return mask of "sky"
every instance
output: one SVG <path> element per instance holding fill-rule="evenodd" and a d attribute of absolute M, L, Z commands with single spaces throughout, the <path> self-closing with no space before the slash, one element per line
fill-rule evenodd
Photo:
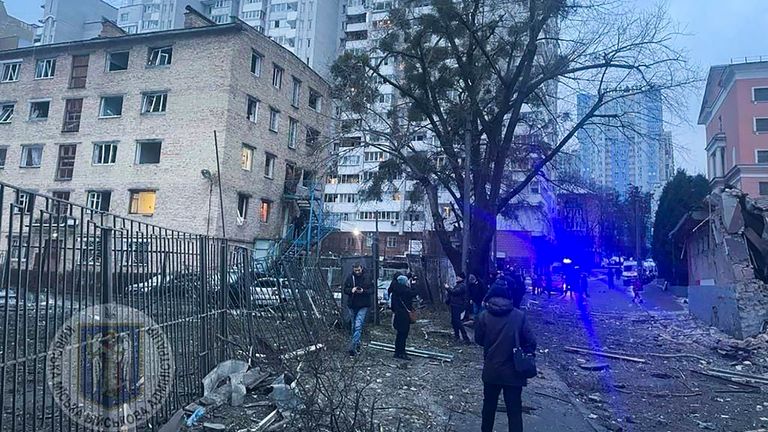
<path fill-rule="evenodd" d="M 768 26 L 768 0 L 666 0 L 670 17 L 679 24 L 685 35 L 676 42 L 680 49 L 687 51 L 691 63 L 699 68 L 702 80 L 705 79 L 709 66 L 729 63 L 732 59 L 761 56 L 768 56 L 768 38 L 765 31 Z M 706 167 L 705 138 L 704 127 L 696 124 L 704 85 L 703 80 L 697 92 L 693 90 L 687 99 L 688 111 L 685 121 L 670 126 L 676 148 L 676 165 L 687 170 L 691 173 L 705 173 Z M 34 22 L 41 18 L 41 0 L 4 0 L 9 14 L 29 22 Z M 651 0 L 633 0 L 645 5 L 651 4 Z M 120 0 L 111 0 L 114 5 Z"/>

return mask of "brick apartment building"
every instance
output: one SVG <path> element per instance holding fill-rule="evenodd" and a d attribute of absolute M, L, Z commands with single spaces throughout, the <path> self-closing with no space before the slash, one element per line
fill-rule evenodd
<path fill-rule="evenodd" d="M 298 205 L 284 196 L 297 197 L 314 183 L 312 175 L 318 139 L 328 132 L 331 108 L 328 84 L 298 57 L 243 22 L 218 25 L 188 8 L 183 29 L 128 35 L 107 20 L 100 37 L 95 39 L 0 51 L 0 180 L 23 188 L 165 227 L 201 234 L 222 235 L 225 224 L 227 237 L 250 244 L 278 239 L 299 214 Z M 217 132 L 221 175 L 218 171 L 213 131 Z M 15 196 L 17 204 L 26 205 L 27 196 Z M 223 204 L 219 200 L 219 180 L 223 190 Z"/>

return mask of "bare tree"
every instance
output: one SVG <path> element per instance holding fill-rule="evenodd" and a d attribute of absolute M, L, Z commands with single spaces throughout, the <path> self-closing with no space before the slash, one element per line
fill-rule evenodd
<path fill-rule="evenodd" d="M 379 41 L 372 52 L 343 54 L 333 67 L 336 94 L 342 109 L 342 133 L 363 135 L 358 145 L 375 147 L 389 155 L 367 189 L 373 195 L 399 174 L 416 182 L 426 194 L 432 227 L 452 264 L 459 270 L 462 266 L 461 251 L 451 240 L 451 222 L 463 227 L 463 202 L 469 199 L 471 208 L 469 268 L 483 274 L 488 266 L 491 245 L 496 229 L 496 218 L 556 157 L 588 125 L 621 128 L 623 113 L 604 109 L 618 101 L 649 92 L 659 92 L 667 103 L 678 96 L 680 91 L 698 80 L 683 54 L 673 47 L 678 32 L 661 6 L 649 11 L 625 11 L 623 2 L 608 0 L 404 0 L 383 19 L 373 22 L 375 30 L 368 36 Z M 577 116 L 562 114 L 564 106 L 573 106 L 578 94 L 590 94 L 589 105 Z M 455 220 L 448 220 L 439 205 L 447 198 L 455 208 Z M 436 139 L 429 141 L 413 141 L 413 135 L 424 130 Z M 464 175 L 469 147 L 469 177 Z M 469 182 L 469 196 L 465 192 L 465 182 Z"/>

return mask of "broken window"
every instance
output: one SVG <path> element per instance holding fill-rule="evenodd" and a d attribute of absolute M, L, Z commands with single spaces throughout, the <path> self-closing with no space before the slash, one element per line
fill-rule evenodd
<path fill-rule="evenodd" d="M 292 118 L 289 118 L 288 144 L 288 148 L 296 148 L 298 129 L 298 121 Z"/>
<path fill-rule="evenodd" d="M 264 173 L 265 177 L 272 179 L 274 176 L 274 170 L 276 158 L 274 155 L 267 153 L 265 159 L 265 168 Z"/>
<path fill-rule="evenodd" d="M 35 72 L 35 79 L 42 79 L 53 78 L 55 74 L 56 64 L 56 59 L 40 59 L 42 60 L 37 60 Z"/>
<path fill-rule="evenodd" d="M 29 239 L 25 236 L 11 235 L 11 247 L 10 256 L 12 260 L 17 260 L 26 261 L 28 257 L 29 247 Z"/>
<path fill-rule="evenodd" d="M 93 165 L 110 165 L 115 163 L 118 144 L 117 142 L 104 142 L 100 143 L 94 143 L 93 155 L 93 159 L 92 161 Z"/>
<path fill-rule="evenodd" d="M 87 75 L 88 71 L 89 55 L 76 55 L 72 57 L 72 68 L 69 86 L 71 88 L 85 88 L 86 86 Z"/>
<path fill-rule="evenodd" d="M 310 146 L 314 146 L 318 144 L 320 133 L 319 131 L 310 127 L 307 127 L 306 138 L 306 145 Z"/>
<path fill-rule="evenodd" d="M 0 147 L 0 169 L 5 168 L 8 148 L 6 147 Z"/>
<path fill-rule="evenodd" d="M 0 78 L 0 82 L 11 82 L 18 81 L 20 73 L 21 62 L 15 62 L 11 63 L 3 63 L 2 75 Z"/>
<path fill-rule="evenodd" d="M 13 117 L 15 109 L 15 104 L 4 104 L 0 106 L 0 123 L 10 123 Z"/>
<path fill-rule="evenodd" d="M 309 93 L 309 100 L 308 104 L 309 108 L 317 111 L 321 111 L 322 97 L 319 92 L 315 90 L 310 88 Z"/>
<path fill-rule="evenodd" d="M 76 145 L 60 145 L 58 159 L 56 175 L 56 180 L 72 180 L 76 154 Z"/>
<path fill-rule="evenodd" d="M 269 129 L 274 132 L 278 132 L 279 128 L 279 116 L 280 112 L 274 108 L 270 108 L 270 118 Z"/>
<path fill-rule="evenodd" d="M 129 51 L 124 51 L 122 52 L 117 52 L 109 53 L 107 59 L 107 71 L 123 71 L 128 69 L 129 57 Z"/>
<path fill-rule="evenodd" d="M 275 64 L 273 64 L 273 75 L 272 82 L 273 86 L 279 89 L 282 87 L 282 82 L 283 72 L 284 70 L 282 68 Z"/>
<path fill-rule="evenodd" d="M 129 212 L 130 214 L 149 215 L 153 215 L 155 210 L 156 198 L 156 191 L 152 190 L 139 190 L 130 192 L 130 207 Z"/>
<path fill-rule="evenodd" d="M 29 118 L 30 121 L 43 120 L 47 120 L 49 116 L 50 101 L 36 101 L 30 103 L 30 107 Z"/>
<path fill-rule="evenodd" d="M 87 195 L 87 200 L 86 205 L 89 209 L 106 212 L 109 211 L 111 195 L 111 192 L 107 191 L 89 191 Z"/>
<path fill-rule="evenodd" d="M 162 113 L 166 111 L 167 96 L 167 92 L 154 92 L 144 94 L 143 99 L 142 113 Z"/>
<path fill-rule="evenodd" d="M 27 214 L 32 214 L 34 205 L 34 196 L 31 194 L 26 192 L 16 191 L 16 195 L 13 208 L 13 213 L 18 214 L 22 213 Z"/>
<path fill-rule="evenodd" d="M 247 104 L 247 117 L 251 122 L 256 123 L 258 116 L 259 100 L 249 96 Z"/>
<path fill-rule="evenodd" d="M 68 215 L 71 211 L 71 207 L 68 203 L 71 193 L 68 191 L 52 191 L 52 196 L 57 200 L 51 201 L 51 213 L 58 215 Z"/>
<path fill-rule="evenodd" d="M 40 167 L 42 158 L 43 149 L 43 145 L 22 145 L 22 150 L 20 167 L 25 168 L 33 168 Z"/>
<path fill-rule="evenodd" d="M 272 202 L 268 200 L 264 199 L 261 200 L 260 213 L 260 221 L 263 223 L 268 223 L 271 210 Z"/>
<path fill-rule="evenodd" d="M 237 212 L 238 222 L 242 223 L 246 220 L 248 212 L 249 200 L 249 196 L 242 193 L 238 193 L 238 203 Z"/>
<path fill-rule="evenodd" d="M 100 118 L 120 117 L 122 114 L 123 100 L 123 96 L 107 96 L 101 98 L 100 111 Z"/>
<path fill-rule="evenodd" d="M 245 144 L 243 144 L 241 152 L 241 168 L 246 171 L 252 171 L 252 166 L 253 160 L 254 148 Z"/>
<path fill-rule="evenodd" d="M 162 141 L 158 140 L 150 140 L 146 141 L 137 141 L 136 164 L 158 164 L 160 161 Z"/>
<path fill-rule="evenodd" d="M 301 91 L 301 81 L 297 79 L 294 76 L 293 81 L 292 104 L 292 106 L 296 107 L 300 107 L 299 106 Z"/>
<path fill-rule="evenodd" d="M 160 48 L 150 48 L 149 52 L 148 61 L 148 66 L 166 66 L 172 64 L 173 47 L 162 47 Z"/>
<path fill-rule="evenodd" d="M 260 77 L 261 69 L 262 62 L 263 56 L 257 52 L 253 51 L 251 59 L 251 72 L 255 77 Z"/>
<path fill-rule="evenodd" d="M 79 130 L 82 108 L 83 99 L 67 99 L 65 105 L 65 111 L 64 122 L 62 132 L 78 132 Z"/>

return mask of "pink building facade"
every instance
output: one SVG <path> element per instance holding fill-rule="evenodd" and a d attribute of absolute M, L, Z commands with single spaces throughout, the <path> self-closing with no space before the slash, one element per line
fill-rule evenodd
<path fill-rule="evenodd" d="M 707 147 L 708 177 L 712 187 L 728 185 L 738 188 L 754 197 L 768 196 L 768 61 L 716 66 L 710 68 L 703 100 L 697 124 L 706 126 Z"/>

